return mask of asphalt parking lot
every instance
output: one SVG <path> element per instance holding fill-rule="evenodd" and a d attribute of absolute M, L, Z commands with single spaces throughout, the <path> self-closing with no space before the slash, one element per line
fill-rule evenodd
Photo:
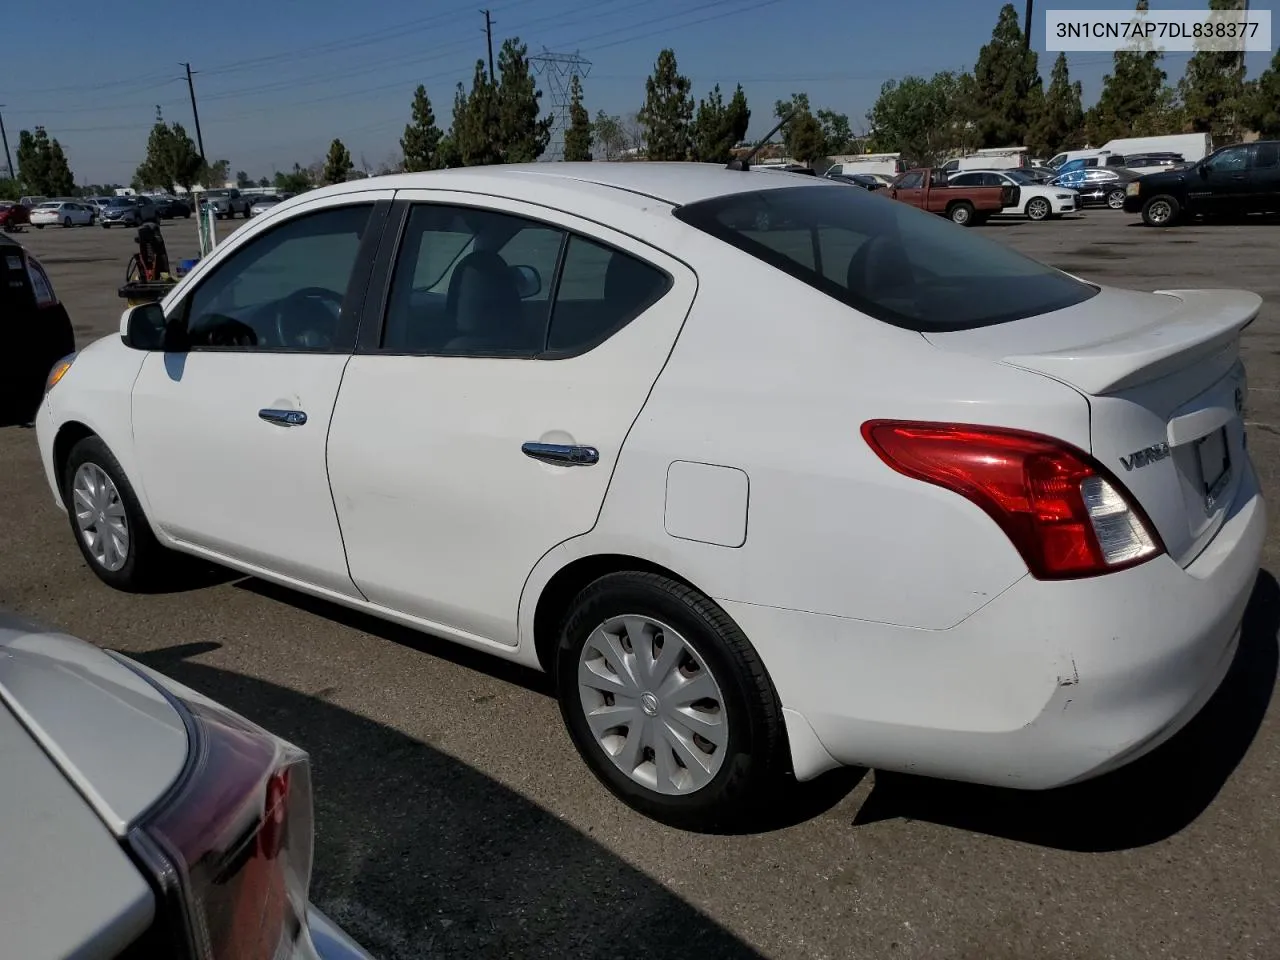
<path fill-rule="evenodd" d="M 87 570 L 43 480 L 33 430 L 0 428 L 0 605 L 131 655 L 234 708 L 307 749 L 313 757 L 318 807 L 314 898 L 380 958 L 616 957 L 923 958 L 946 960 L 1280 957 L 1280 708 L 1273 705 L 1280 620 L 1280 525 L 1273 521 L 1239 656 L 1222 688 L 1198 718 L 1169 744 L 1123 771 L 1078 787 L 1035 795 L 856 770 L 830 775 L 780 806 L 776 829 L 748 836 L 694 836 L 653 824 L 615 802 L 577 759 L 543 677 L 249 578 L 221 575 L 185 592 L 141 597 L 113 593 Z M 1140 227 L 1136 216 L 1094 210 L 1059 222 L 992 224 L 977 231 L 1090 280 L 1135 288 L 1244 287 L 1267 300 L 1243 344 L 1250 380 L 1249 445 L 1271 504 L 1280 504 L 1280 223 L 1205 225 L 1161 231 Z M 20 236 L 43 261 L 72 316 L 80 344 L 116 329 L 123 302 L 115 295 L 133 247 L 133 230 L 50 229 Z M 193 219 L 164 226 L 172 261 L 194 253 Z"/>

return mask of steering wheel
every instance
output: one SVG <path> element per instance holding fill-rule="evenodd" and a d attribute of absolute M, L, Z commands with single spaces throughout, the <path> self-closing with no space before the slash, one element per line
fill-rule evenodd
<path fill-rule="evenodd" d="M 275 326 L 280 345 L 286 347 L 315 348 L 325 348 L 333 343 L 340 318 L 343 296 L 327 288 L 313 286 L 296 290 L 275 303 Z"/>

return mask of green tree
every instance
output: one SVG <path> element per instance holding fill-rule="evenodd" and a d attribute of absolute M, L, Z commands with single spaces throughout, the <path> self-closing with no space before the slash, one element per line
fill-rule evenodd
<path fill-rule="evenodd" d="M 74 189 L 74 179 L 67 168 L 65 156 L 58 145 L 56 155 L 59 159 L 55 165 L 55 150 L 56 140 L 50 140 L 44 127 L 36 126 L 34 132 L 25 130 L 20 132 L 17 152 L 18 176 L 27 194 L 43 196 L 56 196 L 69 195 Z"/>
<path fill-rule="evenodd" d="M 161 187 L 173 194 L 178 185 L 187 190 L 200 178 L 202 162 L 194 144 L 181 124 L 175 123 L 170 126 L 158 120 L 149 135 L 145 159 L 135 172 L 134 181 L 136 189 Z"/>
<path fill-rule="evenodd" d="M 848 115 L 821 108 L 815 115 L 822 130 L 825 143 L 825 153 L 829 155 L 846 153 L 854 140 Z"/>
<path fill-rule="evenodd" d="M 296 194 L 304 192 L 310 189 L 312 184 L 309 174 L 296 162 L 291 172 L 285 173 L 277 171 L 274 175 L 274 185 L 277 190 Z"/>
<path fill-rule="evenodd" d="M 209 164 L 204 164 L 198 175 L 199 183 L 209 189 L 219 189 L 230 179 L 230 160 L 222 159 Z"/>
<path fill-rule="evenodd" d="M 579 76 L 575 73 L 571 79 L 569 114 L 569 126 L 565 133 L 563 160 L 568 161 L 588 161 L 592 160 L 593 130 L 590 116 L 583 104 L 583 92 Z"/>
<path fill-rule="evenodd" d="M 11 201 L 16 201 L 20 199 L 23 194 L 21 182 L 17 179 L 5 178 L 0 178 L 0 200 Z"/>
<path fill-rule="evenodd" d="M 1097 103 L 1085 115 L 1086 141 L 1096 146 L 1118 137 L 1153 135 L 1177 132 L 1180 125 L 1173 91 L 1166 85 L 1166 75 L 1161 67 L 1162 53 L 1149 39 L 1135 38 L 1126 47 L 1113 53 L 1113 71 L 1104 77 L 1103 86 Z M 1135 10 L 1142 12 L 1148 10 L 1148 0 L 1138 0 Z"/>
<path fill-rule="evenodd" d="M 255 184 L 246 171 L 241 170 L 236 173 L 236 180 L 238 188 L 251 188 Z"/>
<path fill-rule="evenodd" d="M 489 165 L 503 162 L 498 123 L 496 89 L 490 81 L 483 60 L 476 61 L 471 90 L 467 92 L 460 83 L 455 93 L 454 116 L 450 139 L 456 165 L 463 166 Z"/>
<path fill-rule="evenodd" d="M 1082 91 L 1081 84 L 1070 80 L 1066 54 L 1060 52 L 1054 63 L 1041 109 L 1035 117 L 1027 139 L 1027 145 L 1032 153 L 1044 157 L 1051 156 L 1060 150 L 1077 148 L 1082 141 L 1084 116 L 1081 101 Z"/>
<path fill-rule="evenodd" d="M 879 97 L 866 117 L 871 131 L 871 143 L 876 150 L 901 153 L 905 162 L 912 166 L 932 166 L 944 160 L 951 154 L 968 152 L 976 147 L 976 132 L 968 123 L 968 110 L 973 101 L 973 79 L 970 75 L 941 72 L 928 79 L 910 75 L 900 80 L 889 80 L 882 85 Z"/>
<path fill-rule="evenodd" d="M 1026 138 L 1037 102 L 1034 91 L 1041 87 L 1036 54 L 1024 46 L 1023 34 L 1014 5 L 1007 2 L 1001 9 L 991 40 L 979 52 L 974 71 L 976 84 L 975 119 L 979 140 L 984 147 L 995 147 L 1023 144 Z"/>
<path fill-rule="evenodd" d="M 692 158 L 701 162 L 727 163 L 732 157 L 732 150 L 745 136 L 750 117 L 750 113 L 745 96 L 739 84 L 728 104 L 724 103 L 718 83 L 705 100 L 700 100 L 692 127 Z"/>
<path fill-rule="evenodd" d="M 605 160 L 610 161 L 619 159 L 628 146 L 626 134 L 620 117 L 615 115 L 607 115 L 604 110 L 599 110 L 593 123 L 593 139 L 603 152 Z"/>
<path fill-rule="evenodd" d="M 1196 132 L 1206 132 L 1223 141 L 1240 140 L 1242 113 L 1246 112 L 1243 60 L 1240 52 L 1205 50 L 1203 42 L 1196 41 L 1197 50 L 1189 60 L 1179 88 L 1186 123 Z M 1238 0 L 1209 0 L 1209 10 L 1214 11 L 1234 10 L 1240 7 Z"/>
<path fill-rule="evenodd" d="M 689 157 L 691 145 L 691 132 L 694 104 L 690 91 L 690 80 L 679 73 L 675 54 L 670 48 L 660 52 L 652 75 L 646 79 L 646 99 L 637 117 L 645 130 L 648 158 L 655 161 L 685 160 Z"/>
<path fill-rule="evenodd" d="M 261 188 L 267 188 L 271 186 L 271 180 L 265 176 L 258 179 L 257 186 Z"/>
<path fill-rule="evenodd" d="M 1245 99 L 1243 114 L 1244 122 L 1264 138 L 1271 139 L 1280 138 L 1280 49 L 1278 49 L 1269 66 L 1250 86 Z"/>
<path fill-rule="evenodd" d="M 340 139 L 335 138 L 330 145 L 325 161 L 322 176 L 323 182 L 327 184 L 333 184 L 345 182 L 354 169 L 354 164 L 348 150 Z"/>
<path fill-rule="evenodd" d="M 75 194 L 75 178 L 59 141 L 55 138 L 50 141 L 48 173 L 50 196 L 70 196 Z"/>
<path fill-rule="evenodd" d="M 832 153 L 843 149 L 852 138 L 847 116 L 827 110 L 820 110 L 816 116 L 811 110 L 809 96 L 805 93 L 792 94 L 790 99 L 776 101 L 774 113 L 778 120 L 795 113 L 783 129 L 784 145 L 788 154 L 795 160 L 808 165 L 817 164 Z"/>
<path fill-rule="evenodd" d="M 426 171 L 440 168 L 439 146 L 443 135 L 436 122 L 432 106 L 424 86 L 420 84 L 415 90 L 412 106 L 412 122 L 405 127 L 400 143 L 404 155 L 403 170 L 410 172 Z"/>
<path fill-rule="evenodd" d="M 513 163 L 527 163 L 536 161 L 547 148 L 554 117 L 539 118 L 541 93 L 537 87 L 527 55 L 527 47 L 516 38 L 509 38 L 503 42 L 498 58 L 499 81 L 495 93 L 500 162 Z"/>

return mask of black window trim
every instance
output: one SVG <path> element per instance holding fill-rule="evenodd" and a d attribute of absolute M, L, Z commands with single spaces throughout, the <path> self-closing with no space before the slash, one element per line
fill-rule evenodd
<path fill-rule="evenodd" d="M 463 202 L 454 197 L 436 199 L 415 197 L 399 197 L 393 202 L 386 232 L 395 239 L 380 248 L 378 260 L 371 272 L 369 287 L 371 294 L 365 300 L 361 314 L 355 353 L 359 355 L 425 357 L 448 359 L 495 359 L 519 361 L 547 361 L 571 359 L 588 353 L 602 345 L 670 294 L 675 285 L 675 279 L 671 272 L 650 259 L 618 246 L 602 238 L 539 216 L 494 207 L 481 201 Z M 486 212 L 513 217 L 560 232 L 562 236 L 548 296 L 548 311 L 542 351 L 536 354 L 520 353 L 445 353 L 389 349 L 381 346 L 391 303 L 390 295 L 396 266 L 405 243 L 407 228 L 412 211 L 415 206 L 469 207 Z M 570 240 L 575 237 L 639 261 L 665 277 L 665 286 L 657 295 L 597 337 L 571 350 L 551 350 L 546 348 L 554 322 L 555 304 Z M 640 243 L 646 242 L 637 237 L 630 237 Z M 506 201 L 512 198 L 493 196 Z"/>
<path fill-rule="evenodd" d="M 371 270 L 382 238 L 391 201 L 365 198 L 348 203 L 329 204 L 288 217 L 246 241 L 245 247 L 304 218 L 348 207 L 366 206 L 371 210 L 356 255 L 356 260 L 345 291 L 335 347 L 323 350 L 291 347 L 258 347 L 189 345 L 185 343 L 191 305 L 195 295 L 223 265 L 216 266 L 187 291 L 173 313 L 166 318 L 165 340 L 173 349 L 166 352 L 188 353 L 352 355 L 358 343 L 358 328 L 368 290 Z M 228 259 L 237 255 L 238 250 L 228 255 Z"/>

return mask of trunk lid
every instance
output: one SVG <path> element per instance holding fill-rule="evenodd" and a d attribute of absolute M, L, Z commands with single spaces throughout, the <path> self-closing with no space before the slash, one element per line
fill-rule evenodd
<path fill-rule="evenodd" d="M 1244 404 L 1247 385 L 1239 354 L 1240 333 L 1257 315 L 1262 298 L 1240 290 L 1165 290 L 1150 294 L 1103 288 L 1096 297 L 1061 311 L 974 330 L 926 334 L 926 338 L 937 347 L 1015 366 L 1059 381 L 1079 391 L 1090 404 L 1091 453 L 1121 481 L 1149 517 L 1172 558 L 1184 567 L 1196 558 L 1221 526 L 1246 466 Z"/>

